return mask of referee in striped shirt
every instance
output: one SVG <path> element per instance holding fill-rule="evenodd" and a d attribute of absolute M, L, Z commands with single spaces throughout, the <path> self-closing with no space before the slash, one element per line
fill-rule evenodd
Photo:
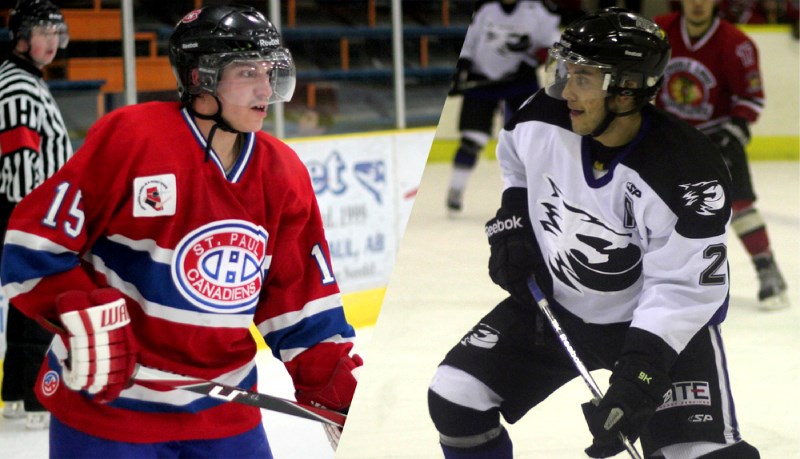
<path fill-rule="evenodd" d="M 43 68 L 52 62 L 58 50 L 67 47 L 68 33 L 63 16 L 58 8 L 47 0 L 19 0 L 10 16 L 8 26 L 11 33 L 10 52 L 0 66 L 0 240 L 4 239 L 10 215 L 19 201 L 58 170 L 73 153 L 67 130 L 60 112 L 43 78 Z M 3 416 L 12 419 L 25 419 L 25 426 L 30 429 L 46 429 L 49 424 L 49 415 L 38 401 L 33 390 L 39 367 L 52 338 L 51 334 L 10 305 L 6 330 L 7 349 L 3 365 L 2 398 L 4 403 Z"/>

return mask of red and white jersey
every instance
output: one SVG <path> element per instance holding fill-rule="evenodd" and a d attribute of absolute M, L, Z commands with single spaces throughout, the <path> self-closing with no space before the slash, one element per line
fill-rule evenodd
<path fill-rule="evenodd" d="M 146 366 L 248 388 L 256 386 L 256 344 L 249 331 L 254 322 L 275 356 L 283 361 L 296 384 L 316 385 L 303 375 L 320 371 L 315 362 L 336 362 L 351 350 L 355 333 L 344 317 L 339 289 L 331 271 L 329 251 L 313 189 L 305 166 L 287 145 L 263 132 L 247 134 L 235 165 L 226 173 L 214 150 L 205 156 L 206 143 L 190 114 L 176 103 L 155 102 L 117 109 L 99 120 L 91 129 L 81 150 L 51 179 L 46 181 L 18 205 L 11 218 L 2 260 L 2 278 L 12 302 L 26 314 L 58 322 L 53 299 L 62 292 L 112 286 L 125 294 L 140 351 L 138 362 Z M 241 433 L 257 426 L 261 418 L 259 409 L 225 402 L 182 391 L 162 391 L 136 384 L 123 391 L 119 399 L 107 404 L 94 403 L 88 395 L 70 390 L 62 383 L 60 359 L 67 357 L 64 343 L 57 337 L 46 359 L 36 388 L 42 401 L 55 417 L 76 429 L 100 437 L 129 442 L 159 442 L 184 439 L 217 438 Z"/>
<path fill-rule="evenodd" d="M 546 57 L 545 51 L 560 39 L 559 25 L 560 17 L 550 11 L 537 1 L 519 0 L 515 6 L 505 6 L 499 1 L 484 1 L 478 5 L 466 34 L 460 57 L 471 60 L 473 64 L 472 70 L 485 76 L 492 80 L 498 80 L 514 74 L 523 62 L 534 67 Z"/>
<path fill-rule="evenodd" d="M 679 11 L 658 17 L 654 20 L 667 33 L 672 49 L 671 58 L 664 72 L 664 83 L 656 99 L 656 105 L 683 119 L 705 132 L 710 132 L 733 117 L 745 119 L 750 123 L 755 122 L 763 109 L 765 100 L 756 46 L 747 36 L 732 24 L 715 17 L 707 33 L 693 42 L 690 38 Z"/>

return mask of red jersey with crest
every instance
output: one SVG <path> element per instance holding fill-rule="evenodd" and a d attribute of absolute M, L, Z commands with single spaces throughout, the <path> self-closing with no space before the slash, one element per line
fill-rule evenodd
<path fill-rule="evenodd" d="M 206 143 L 191 115 L 176 103 L 155 102 L 117 109 L 99 120 L 89 132 L 84 145 L 63 168 L 20 203 L 12 215 L 2 258 L 2 277 L 12 302 L 28 315 L 58 322 L 53 299 L 63 291 L 113 286 L 126 296 L 142 365 L 252 389 L 258 383 L 254 358 L 257 348 L 249 329 L 254 322 L 275 356 L 284 362 L 295 383 L 315 387 L 326 382 L 334 364 L 353 347 L 354 331 L 344 317 L 338 286 L 331 272 L 329 252 L 315 196 L 305 166 L 287 145 L 263 132 L 246 134 L 236 164 L 226 173 L 215 151 L 205 154 Z M 185 391 L 159 391 L 135 383 L 109 404 L 94 403 L 87 394 L 70 390 L 61 381 L 61 362 L 68 355 L 64 343 L 57 336 L 41 370 L 37 391 L 44 405 L 62 422 L 81 431 L 117 441 L 146 442 L 227 437 L 250 430 L 261 422 L 258 408 L 223 402 Z"/>
<path fill-rule="evenodd" d="M 710 132 L 733 117 L 743 118 L 751 123 L 756 121 L 764 107 L 764 95 L 756 45 L 734 25 L 718 18 L 714 18 L 711 27 L 702 37 L 694 40 L 690 39 L 680 12 L 676 12 L 658 17 L 654 20 L 667 33 L 672 49 L 671 58 L 664 72 L 664 83 L 656 99 L 658 106 L 692 124 L 704 132 Z"/>

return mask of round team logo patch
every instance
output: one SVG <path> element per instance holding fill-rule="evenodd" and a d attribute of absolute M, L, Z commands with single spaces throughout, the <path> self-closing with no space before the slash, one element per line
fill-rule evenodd
<path fill-rule="evenodd" d="M 45 373 L 41 383 L 41 391 L 44 396 L 50 396 L 54 394 L 57 390 L 59 385 L 60 379 L 59 374 L 55 371 L 52 370 Z"/>
<path fill-rule="evenodd" d="M 189 23 L 195 21 L 198 17 L 200 13 L 200 9 L 198 9 L 192 11 L 188 13 L 182 18 L 181 22 L 184 23 Z"/>
<path fill-rule="evenodd" d="M 262 227 L 240 220 L 225 220 L 208 224 L 195 230 L 183 238 L 174 251 L 172 269 L 172 277 L 180 293 L 191 303 L 201 309 L 217 313 L 236 313 L 250 309 L 257 303 L 264 276 L 267 240 L 269 235 Z"/>

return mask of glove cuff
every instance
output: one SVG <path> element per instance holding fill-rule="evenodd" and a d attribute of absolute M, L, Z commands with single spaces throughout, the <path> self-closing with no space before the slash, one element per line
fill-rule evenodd
<path fill-rule="evenodd" d="M 342 412 L 346 412 L 351 403 L 357 383 L 359 370 L 363 362 L 360 356 L 354 354 L 353 357 L 343 356 L 339 361 L 326 385 L 320 388 L 315 388 L 299 385 L 296 388 L 295 396 L 298 402 L 319 406 Z"/>
<path fill-rule="evenodd" d="M 671 392 L 672 385 L 667 374 L 660 371 L 641 360 L 629 358 L 630 359 L 622 359 L 616 364 L 612 375 L 611 382 L 613 384 L 623 380 L 632 383 L 654 403 L 658 406 L 667 401 Z"/>
<path fill-rule="evenodd" d="M 525 209 L 527 212 L 528 202 L 528 191 L 526 188 L 512 187 L 503 191 L 501 202 L 501 207 L 508 209 Z"/>
<path fill-rule="evenodd" d="M 744 147 L 749 143 L 750 137 L 749 127 L 747 121 L 741 118 L 733 117 L 730 122 L 724 124 L 722 128 L 725 131 L 733 137 Z"/>
<path fill-rule="evenodd" d="M 626 358 L 633 358 L 645 361 L 651 366 L 664 373 L 668 373 L 671 369 L 678 355 L 676 351 L 661 338 L 653 333 L 637 327 L 630 327 L 626 335 L 626 339 L 621 354 L 620 360 Z"/>
<path fill-rule="evenodd" d="M 659 405 L 665 401 L 671 391 L 672 385 L 668 374 L 678 354 L 665 342 L 659 337 L 647 331 L 632 326 L 628 331 L 622 353 L 616 364 L 610 380 L 611 384 L 620 379 L 624 379 L 633 383 L 654 402 Z"/>
<path fill-rule="evenodd" d="M 111 289 L 99 289 L 90 293 L 81 291 L 72 291 L 61 294 L 56 300 L 57 309 L 61 311 L 60 320 L 70 334 L 74 336 L 88 336 L 113 330 L 120 328 L 130 323 L 130 319 L 125 300 L 118 291 Z"/>
<path fill-rule="evenodd" d="M 472 62 L 470 59 L 464 58 L 459 58 L 457 61 L 456 65 L 456 69 L 459 71 L 470 71 L 472 66 Z"/>

